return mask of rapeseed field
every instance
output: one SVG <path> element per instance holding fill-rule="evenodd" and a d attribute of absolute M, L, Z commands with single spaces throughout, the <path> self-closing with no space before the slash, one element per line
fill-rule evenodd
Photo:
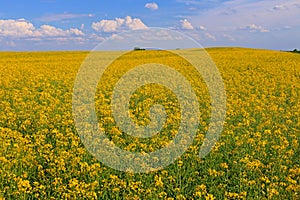
<path fill-rule="evenodd" d="M 72 99 L 74 82 L 79 68 L 89 52 L 0 52 L 0 199 L 175 199 L 300 199 L 300 56 L 294 53 L 241 48 L 208 48 L 208 52 L 219 69 L 225 85 L 227 101 L 227 112 L 222 135 L 210 153 L 203 159 L 198 158 L 199 150 L 209 125 L 210 109 L 210 100 L 206 84 L 190 65 L 163 51 L 133 51 L 111 66 L 100 80 L 95 98 L 97 115 L 99 124 L 105 131 L 109 139 L 125 151 L 140 152 L 150 152 L 162 148 L 174 138 L 180 122 L 180 107 L 176 97 L 171 91 L 157 85 L 147 85 L 136 90 L 130 101 L 130 116 L 138 125 L 148 125 L 150 106 L 157 103 L 163 105 L 168 117 L 162 130 L 156 136 L 146 139 L 139 139 L 128 135 L 117 127 L 110 109 L 111 97 L 114 85 L 123 74 L 137 63 L 156 62 L 158 58 L 188 78 L 197 95 L 200 113 L 199 126 L 195 140 L 188 150 L 172 164 L 158 171 L 146 173 L 121 172 L 106 166 L 89 153 L 82 143 L 74 125 L 72 113 Z M 199 49 L 181 50 L 182 51 L 193 51 L 196 55 Z M 103 52 L 103 56 L 109 57 L 110 52 Z"/>

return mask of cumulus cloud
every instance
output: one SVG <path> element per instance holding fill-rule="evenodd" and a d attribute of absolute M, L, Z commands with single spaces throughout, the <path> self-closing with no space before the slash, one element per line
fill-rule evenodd
<path fill-rule="evenodd" d="M 156 10 L 160 8 L 158 7 L 157 3 L 153 2 L 154 3 L 147 3 L 145 4 L 145 8 L 147 8 L 151 10 Z"/>
<path fill-rule="evenodd" d="M 66 36 L 67 34 L 67 32 L 66 32 L 61 29 L 48 25 L 42 25 L 39 30 L 38 29 L 35 33 L 39 36 L 46 36 L 50 37 L 55 36 Z"/>
<path fill-rule="evenodd" d="M 67 36 L 73 35 L 76 36 L 83 36 L 84 34 L 81 30 L 72 28 L 68 30 L 63 30 L 59 28 L 57 28 L 53 26 L 46 25 L 42 25 L 36 32 L 37 35 L 43 37 L 50 37 Z"/>
<path fill-rule="evenodd" d="M 107 33 L 112 32 L 116 32 L 124 30 L 132 30 L 147 29 L 148 27 L 138 18 L 133 18 L 130 16 L 128 16 L 124 18 L 116 18 L 113 20 L 102 20 L 98 22 L 93 22 L 92 24 L 92 28 L 96 31 L 101 32 L 105 32 Z"/>
<path fill-rule="evenodd" d="M 181 26 L 182 29 L 189 30 L 193 30 L 194 28 L 192 24 L 186 19 L 182 19 L 184 20 L 180 20 Z"/>
<path fill-rule="evenodd" d="M 248 25 L 241 29 L 247 30 L 251 32 L 259 32 L 263 33 L 268 32 L 270 31 L 266 29 L 261 26 L 259 26 L 255 24 L 252 24 Z"/>
<path fill-rule="evenodd" d="M 144 29 L 148 28 L 147 27 L 140 19 L 136 18 L 133 19 L 129 16 L 128 15 L 125 19 L 125 23 L 128 28 L 132 30 Z"/>
<path fill-rule="evenodd" d="M 24 20 L 24 19 L 21 19 L 17 20 L 0 20 L 0 36 L 31 36 L 35 34 L 35 28 L 32 23 L 30 23 Z"/>
<path fill-rule="evenodd" d="M 83 36 L 84 34 L 81 30 L 72 28 L 68 30 L 65 30 L 48 25 L 42 25 L 41 27 L 37 28 L 31 23 L 23 19 L 15 20 L 10 19 L 6 20 L 0 20 L 0 36 L 5 37 L 16 37 L 20 38 L 25 37 L 51 37 L 72 36 Z"/>
<path fill-rule="evenodd" d="M 125 20 L 120 18 L 116 18 L 115 20 L 100 20 L 102 21 L 92 23 L 92 28 L 97 31 L 102 32 L 115 32 L 123 25 Z"/>
<path fill-rule="evenodd" d="M 85 34 L 80 30 L 76 28 L 72 28 L 66 31 L 66 32 L 71 35 L 80 36 L 84 36 Z"/>

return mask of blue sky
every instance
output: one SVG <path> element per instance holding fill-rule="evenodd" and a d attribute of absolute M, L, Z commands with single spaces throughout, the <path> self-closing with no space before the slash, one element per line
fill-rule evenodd
<path fill-rule="evenodd" d="M 157 0 L 153 1 L 135 0 L 116 0 L 112 1 L 104 0 L 91 0 L 87 1 L 77 0 L 0 0 L 0 50 L 15 50 L 19 51 L 36 50 L 91 50 L 99 43 L 117 35 L 124 31 L 131 30 L 146 29 L 150 27 L 159 27 L 172 29 L 188 35 L 205 47 L 216 46 L 236 46 L 281 50 L 300 49 L 300 0 L 290 0 L 286 1 L 280 0 Z"/>

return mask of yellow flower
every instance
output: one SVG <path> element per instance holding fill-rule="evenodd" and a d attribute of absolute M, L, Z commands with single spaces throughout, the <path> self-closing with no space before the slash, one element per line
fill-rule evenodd
<path fill-rule="evenodd" d="M 162 181 L 161 177 L 156 175 L 155 178 L 155 186 L 159 187 L 163 187 L 164 185 Z"/>
<path fill-rule="evenodd" d="M 112 191 L 115 192 L 119 192 L 121 190 L 118 188 L 113 188 Z"/>
<path fill-rule="evenodd" d="M 226 163 L 221 163 L 220 166 L 225 169 L 228 169 L 228 164 Z"/>
<path fill-rule="evenodd" d="M 231 192 L 227 192 L 226 191 L 225 196 L 230 199 L 235 199 L 239 197 L 239 194 L 237 193 Z"/>
<path fill-rule="evenodd" d="M 212 194 L 208 194 L 205 196 L 205 200 L 215 200 L 215 198 Z"/>
<path fill-rule="evenodd" d="M 274 188 L 270 189 L 269 188 L 267 189 L 268 193 L 268 197 L 271 198 L 275 195 L 278 195 L 280 193 L 275 189 Z"/>
<path fill-rule="evenodd" d="M 183 161 L 182 160 L 178 160 L 178 167 L 182 167 L 183 163 Z"/>
<path fill-rule="evenodd" d="M 18 187 L 19 191 L 29 193 L 32 189 L 32 188 L 29 181 L 28 180 L 24 180 L 20 178 L 18 178 Z"/>
<path fill-rule="evenodd" d="M 160 197 L 158 198 L 164 198 L 168 195 L 167 194 L 166 192 L 160 192 L 158 196 Z"/>

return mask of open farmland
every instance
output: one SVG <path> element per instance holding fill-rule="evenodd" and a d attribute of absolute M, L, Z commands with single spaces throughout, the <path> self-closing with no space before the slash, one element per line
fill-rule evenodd
<path fill-rule="evenodd" d="M 141 125 L 149 123 L 148 111 L 152 104 L 159 103 L 165 107 L 168 118 L 164 127 L 160 133 L 149 139 L 139 139 L 128 136 L 116 126 L 110 110 L 110 99 L 113 86 L 126 70 L 138 63 L 156 62 L 156 59 L 162 59 L 190 80 L 198 98 L 201 112 L 200 123 L 195 140 L 190 148 L 174 163 L 159 171 L 139 174 L 117 171 L 106 166 L 94 158 L 86 149 L 82 143 L 75 128 L 72 113 L 72 101 L 73 85 L 78 71 L 88 52 L 0 52 L 0 198 L 11 199 L 149 199 L 300 199 L 300 55 L 292 53 L 264 50 L 237 48 L 212 48 L 207 50 L 219 69 L 225 85 L 227 100 L 227 113 L 222 135 L 213 150 L 203 160 L 197 156 L 209 125 L 210 103 L 207 89 L 201 77 L 195 76 L 192 68 L 188 64 L 182 63 L 163 51 L 137 51 L 127 55 L 108 70 L 99 85 L 96 95 L 96 110 L 100 125 L 105 131 L 110 140 L 123 149 L 135 152 L 150 152 L 164 147 L 176 134 L 180 117 L 179 107 L 175 96 L 169 91 L 162 87 L 150 85 L 141 88 L 134 94 L 130 103 L 130 113 L 135 122 Z M 109 56 L 109 52 L 103 52 L 103 56 Z M 198 50 L 188 50 L 197 54 Z"/>

